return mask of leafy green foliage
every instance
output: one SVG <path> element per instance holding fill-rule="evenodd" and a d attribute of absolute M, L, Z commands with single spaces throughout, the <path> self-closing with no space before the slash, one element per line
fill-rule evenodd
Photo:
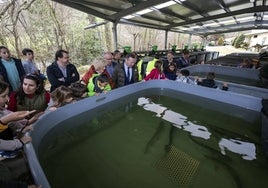
<path fill-rule="evenodd" d="M 224 38 L 222 37 L 221 36 L 218 40 L 217 44 L 220 46 L 222 46 L 224 43 Z"/>
<path fill-rule="evenodd" d="M 234 40 L 232 44 L 235 48 L 239 48 L 243 46 L 242 45 L 245 39 L 245 36 L 242 34 L 241 34 L 237 36 Z"/>
<path fill-rule="evenodd" d="M 91 60 L 100 55 L 102 51 L 103 47 L 101 46 L 98 28 L 90 30 L 84 30 L 83 28 L 88 25 L 88 15 L 84 13 L 48 0 L 37 0 L 19 14 L 19 21 L 16 27 L 19 34 L 16 39 L 20 42 L 17 47 L 20 51 L 24 48 L 31 48 L 35 53 L 35 60 L 42 72 L 44 72 L 47 65 L 54 61 L 54 55 L 57 50 L 61 48 L 70 52 L 71 62 L 77 65 L 85 65 L 91 63 Z M 15 42 L 13 31 L 6 27 L 1 27 L 0 30 L 1 35 L 0 40 L 0 44 L 5 45 L 13 51 Z M 10 13 L 7 12 L 6 14 L 2 16 L 1 25 L 12 25 L 10 22 Z M 14 6 L 18 9 L 26 6 L 24 0 L 18 0 Z M 8 11 L 12 11 L 11 7 Z"/>

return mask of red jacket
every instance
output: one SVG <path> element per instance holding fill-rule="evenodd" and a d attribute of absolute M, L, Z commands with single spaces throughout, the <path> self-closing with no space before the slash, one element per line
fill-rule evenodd
<path fill-rule="evenodd" d="M 18 111 L 17 108 L 18 103 L 17 105 L 17 103 L 16 92 L 12 92 L 14 93 L 11 93 L 9 103 L 7 109 L 7 110 L 14 111 L 12 112 Z M 48 104 L 50 101 L 50 93 L 46 91 L 45 90 L 45 95 L 44 95 L 46 103 Z M 30 98 L 33 96 L 24 96 Z M 33 109 L 27 109 L 30 110 L 35 110 Z"/>
<path fill-rule="evenodd" d="M 165 74 L 161 72 L 156 68 L 152 69 L 151 72 L 143 79 L 146 81 L 153 79 L 166 79 Z"/>
<path fill-rule="evenodd" d="M 95 69 L 94 65 L 91 65 L 89 69 L 84 75 L 81 79 L 87 86 L 88 84 L 88 83 L 93 74 L 96 74 L 97 73 Z M 109 79 L 109 83 L 112 88 L 114 88 L 114 84 L 111 77 L 110 76 L 106 69 L 105 69 L 103 73 L 101 73 L 107 75 L 107 76 Z"/>
<path fill-rule="evenodd" d="M 91 75 L 96 74 L 96 71 L 94 65 L 91 65 L 89 69 L 84 75 L 81 79 L 84 83 L 85 82 L 86 85 L 88 85 L 89 79 L 93 76 Z"/>

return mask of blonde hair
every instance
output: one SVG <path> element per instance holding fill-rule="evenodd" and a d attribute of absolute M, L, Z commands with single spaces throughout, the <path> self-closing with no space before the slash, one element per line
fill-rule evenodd
<path fill-rule="evenodd" d="M 105 67 L 107 64 L 104 60 L 103 58 L 95 58 L 92 63 L 92 64 L 95 68 L 95 70 L 100 70 L 100 69 Z"/>

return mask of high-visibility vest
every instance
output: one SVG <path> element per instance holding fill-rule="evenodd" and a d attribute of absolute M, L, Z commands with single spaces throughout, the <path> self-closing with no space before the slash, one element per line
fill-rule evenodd
<path fill-rule="evenodd" d="M 146 69 L 146 75 L 148 75 L 154 67 L 156 61 L 158 61 L 157 57 L 156 59 L 155 57 L 154 59 L 148 62 Z"/>
<path fill-rule="evenodd" d="M 143 60 L 142 59 L 138 61 L 140 62 L 137 63 L 138 73 L 138 80 L 141 81 L 143 79 L 142 76 L 141 72 L 142 68 Z"/>

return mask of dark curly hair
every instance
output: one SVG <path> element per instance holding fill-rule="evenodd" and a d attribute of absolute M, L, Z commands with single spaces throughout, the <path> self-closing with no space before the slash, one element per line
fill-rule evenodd
<path fill-rule="evenodd" d="M 9 84 L 4 81 L 1 79 L 0 80 L 0 94 L 2 94 L 8 87 L 9 89 Z"/>

